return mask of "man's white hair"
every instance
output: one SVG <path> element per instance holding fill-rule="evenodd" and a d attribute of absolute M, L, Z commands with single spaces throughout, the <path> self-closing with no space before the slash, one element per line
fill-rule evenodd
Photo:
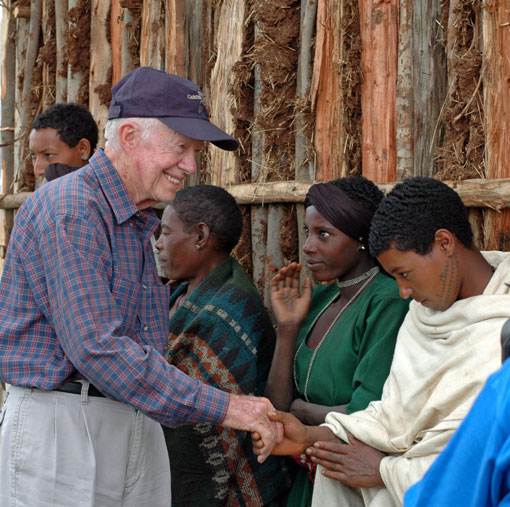
<path fill-rule="evenodd" d="M 115 149 L 119 148 L 118 132 L 120 127 L 124 122 L 128 121 L 136 123 L 140 128 L 143 141 L 147 140 L 154 131 L 166 126 L 161 121 L 156 118 L 151 117 L 147 118 L 135 117 L 137 118 L 116 118 L 107 121 L 104 131 L 105 139 L 105 143 L 109 143 L 110 147 Z"/>

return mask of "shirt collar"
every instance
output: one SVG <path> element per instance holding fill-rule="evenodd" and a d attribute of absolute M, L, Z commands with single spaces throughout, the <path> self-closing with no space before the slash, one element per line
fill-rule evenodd
<path fill-rule="evenodd" d="M 129 195 L 117 171 L 101 147 L 95 153 L 88 162 L 96 175 L 99 184 L 112 209 L 118 223 L 121 224 L 140 212 L 140 210 Z"/>

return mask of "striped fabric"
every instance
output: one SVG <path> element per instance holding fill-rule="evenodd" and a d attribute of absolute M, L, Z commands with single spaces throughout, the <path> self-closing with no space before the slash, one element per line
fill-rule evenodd
<path fill-rule="evenodd" d="M 45 390 L 54 389 L 70 378 L 82 375 L 110 398 L 130 404 L 152 418 L 168 426 L 199 422 L 221 423 L 226 413 L 228 395 L 191 379 L 169 364 L 162 355 L 168 334 L 168 289 L 158 281 L 150 239 L 159 223 L 152 211 L 140 211 L 129 196 L 117 172 L 103 152 L 99 150 L 84 168 L 47 184 L 25 201 L 18 213 L 10 242 L 0 287 L 0 380 L 19 386 L 33 386 Z"/>
<path fill-rule="evenodd" d="M 228 392 L 240 395 L 263 395 L 275 346 L 274 329 L 260 296 L 253 283 L 236 260 L 230 257 L 223 260 L 194 290 L 172 316 L 166 354 L 167 359 L 193 378 Z M 173 429 L 164 428 L 172 471 L 172 505 L 180 507 L 267 506 L 290 487 L 290 478 L 284 459 L 273 455 L 260 465 L 252 452 L 251 434 L 209 424 L 195 424 Z M 172 297 L 172 302 L 187 290 L 187 283 L 178 286 Z"/>

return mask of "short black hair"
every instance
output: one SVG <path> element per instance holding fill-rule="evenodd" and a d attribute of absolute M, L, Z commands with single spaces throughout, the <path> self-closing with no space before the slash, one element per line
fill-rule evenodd
<path fill-rule="evenodd" d="M 362 176 L 349 176 L 330 181 L 338 187 L 353 200 L 359 202 L 369 211 L 374 212 L 384 197 L 384 193 L 380 190 L 378 186 L 370 180 Z"/>
<path fill-rule="evenodd" d="M 211 235 L 216 241 L 218 251 L 229 254 L 239 241 L 242 231 L 243 224 L 241 211 L 233 196 L 220 187 L 204 184 L 183 188 L 177 192 L 175 198 L 170 204 L 189 230 L 194 229 L 201 221 L 209 227 Z"/>
<path fill-rule="evenodd" d="M 37 115 L 32 125 L 33 130 L 37 130 L 45 128 L 52 128 L 56 129 L 62 141 L 72 148 L 76 146 L 82 138 L 89 140 L 91 147 L 91 155 L 94 151 L 98 141 L 98 129 L 97 125 L 89 111 L 80 105 L 72 103 L 59 103 L 51 106 L 41 113 Z"/>
<path fill-rule="evenodd" d="M 369 238 L 369 245 L 372 255 L 376 256 L 392 247 L 402 251 L 414 251 L 423 256 L 432 250 L 436 231 L 440 229 L 446 229 L 456 236 L 461 243 L 469 249 L 473 249 L 473 233 L 469 222 L 467 210 L 458 194 L 446 184 L 432 178 L 420 177 L 414 177 L 396 185 L 379 206 L 372 220 Z"/>

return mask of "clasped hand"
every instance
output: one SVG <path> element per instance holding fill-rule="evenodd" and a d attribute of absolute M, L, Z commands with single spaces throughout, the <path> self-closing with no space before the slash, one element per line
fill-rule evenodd
<path fill-rule="evenodd" d="M 222 425 L 230 428 L 247 431 L 252 433 L 258 435 L 258 444 L 257 449 L 258 461 L 262 463 L 271 453 L 273 449 L 283 438 L 283 426 L 279 421 L 270 419 L 267 414 L 274 412 L 274 407 L 268 399 L 261 397 L 231 394 L 227 413 L 223 421 Z"/>
<path fill-rule="evenodd" d="M 307 426 L 303 424 L 292 414 L 284 412 L 271 412 L 267 415 L 271 420 L 281 422 L 283 426 L 284 436 L 280 443 L 275 445 L 271 453 L 279 455 L 291 455 L 306 452 L 313 462 L 323 467 L 322 474 L 327 477 L 344 483 L 353 487 L 385 487 L 379 471 L 381 461 L 386 454 L 360 441 L 350 434 L 348 436 L 349 444 L 342 443 L 326 426 Z M 259 433 L 253 431 L 252 436 L 254 454 L 260 454 L 265 447 Z"/>

